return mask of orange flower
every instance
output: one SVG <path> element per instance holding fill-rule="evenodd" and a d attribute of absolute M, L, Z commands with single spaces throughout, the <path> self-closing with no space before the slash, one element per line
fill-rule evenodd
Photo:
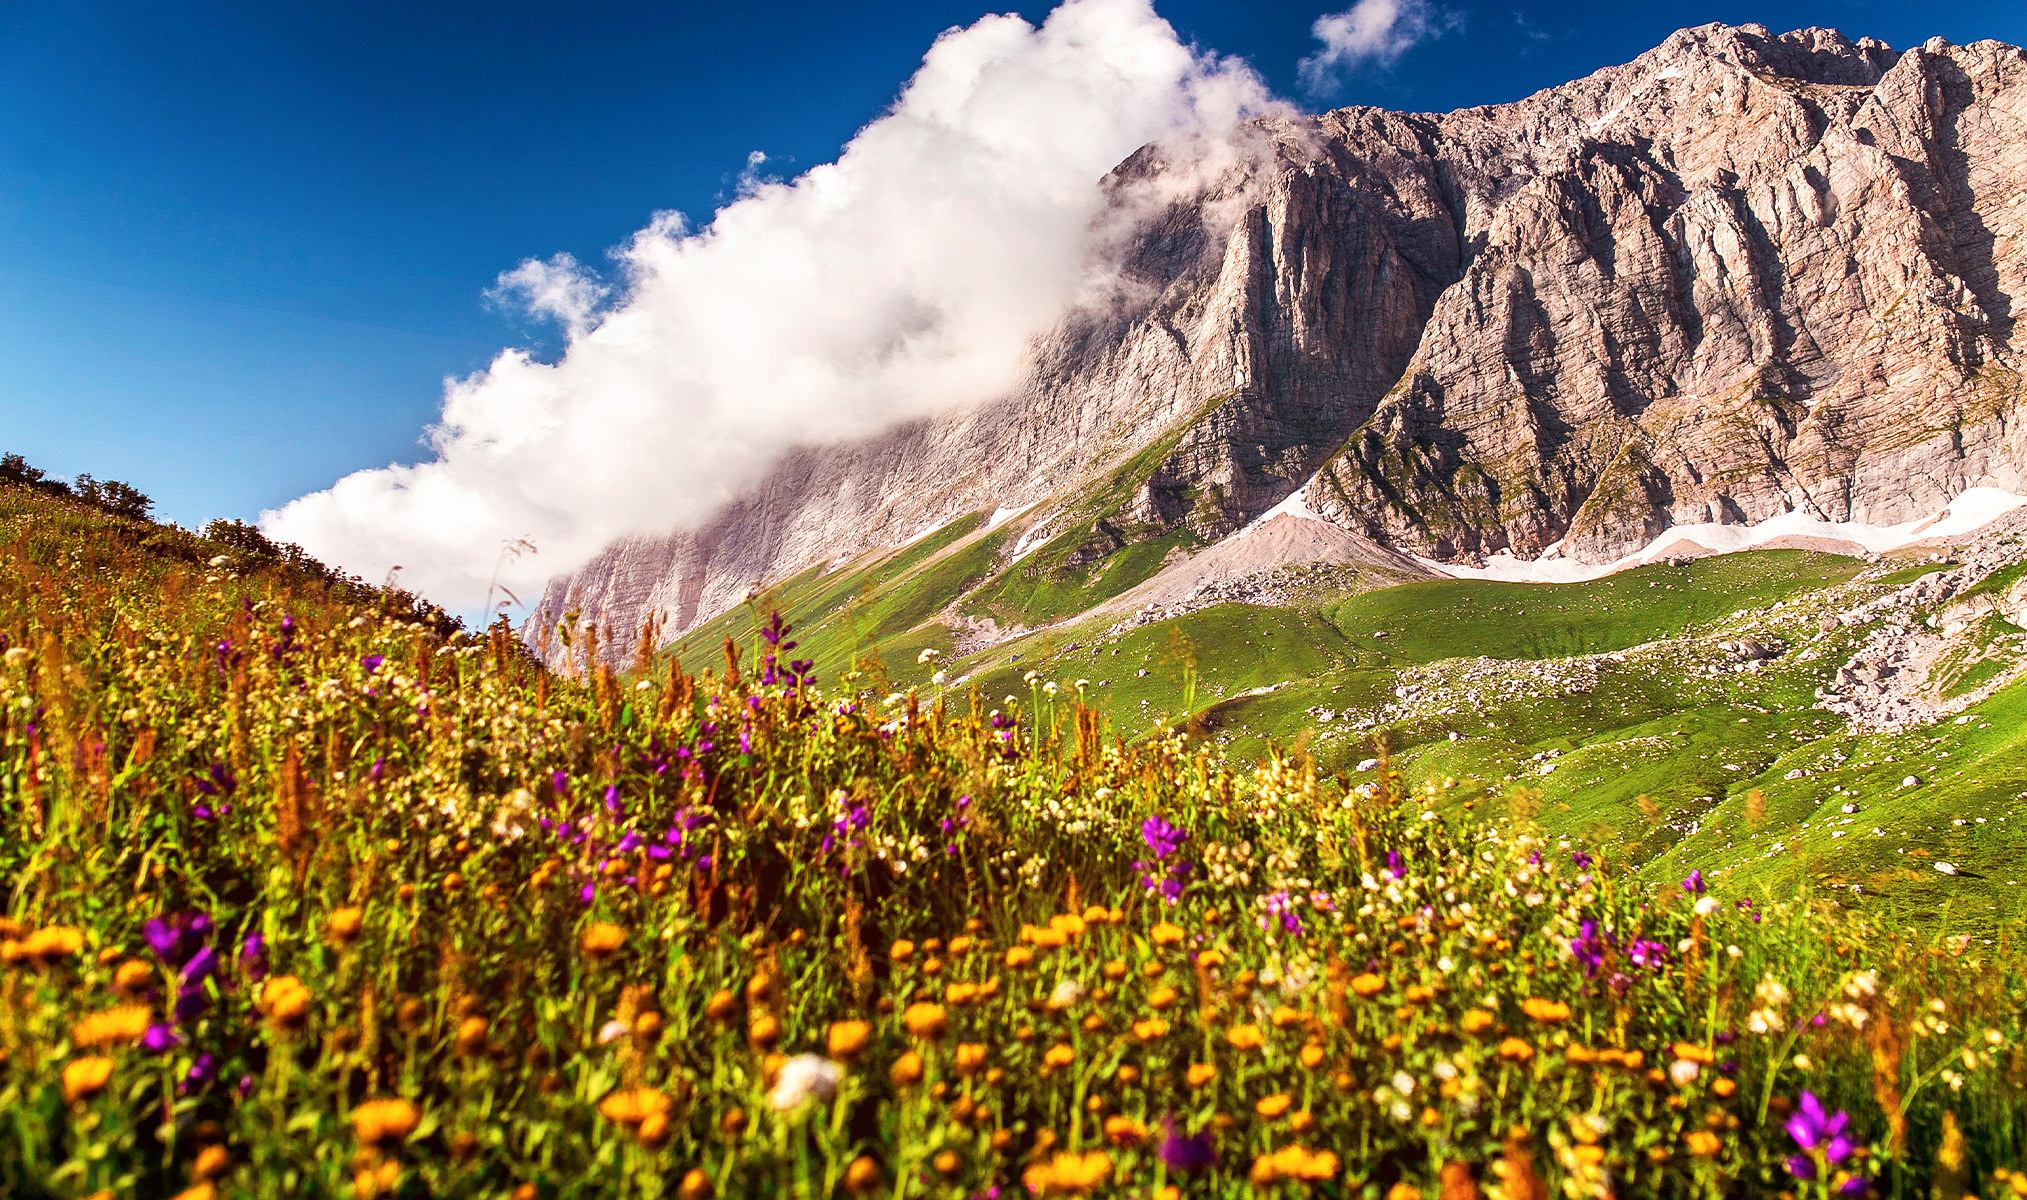
<path fill-rule="evenodd" d="M 340 946 L 348 945 L 360 935 L 363 927 L 363 909 L 356 907 L 347 907 L 332 911 L 327 918 L 326 932 L 329 939 Z"/>
<path fill-rule="evenodd" d="M 1677 1041 L 1670 1046 L 1674 1057 L 1678 1059 L 1707 1065 L 1714 1062 L 1714 1054 L 1709 1048 L 1690 1042 Z"/>
<path fill-rule="evenodd" d="M 1271 1023 L 1278 1029 L 1285 1029 L 1302 1021 L 1305 1015 L 1298 1010 L 1285 1006 L 1275 1008 L 1270 1015 Z"/>
<path fill-rule="evenodd" d="M 1078 938 L 1086 929 L 1086 922 L 1082 917 L 1075 914 L 1052 915 L 1049 924 L 1051 929 L 1061 933 L 1067 938 Z"/>
<path fill-rule="evenodd" d="M 84 942 L 83 932 L 75 928 L 62 926 L 49 926 L 37 930 L 18 943 L 12 943 L 18 956 L 36 964 L 49 966 L 75 955 L 82 949 Z"/>
<path fill-rule="evenodd" d="M 1305 1069 L 1314 1070 L 1322 1063 L 1325 1057 L 1325 1051 L 1323 1047 L 1313 1043 L 1304 1046 L 1299 1053 L 1298 1057 L 1301 1064 Z"/>
<path fill-rule="evenodd" d="M 849 1063 L 862 1053 L 870 1037 L 871 1027 L 869 1023 L 857 1019 L 833 1023 L 829 1027 L 827 1038 L 827 1050 L 831 1058 Z"/>
<path fill-rule="evenodd" d="M 1132 1027 L 1136 1038 L 1142 1042 L 1153 1042 L 1166 1035 L 1171 1026 L 1165 1019 L 1154 1017 L 1134 1022 Z"/>
<path fill-rule="evenodd" d="M 1271 1120 L 1280 1117 L 1292 1106 L 1293 1097 L 1285 1093 L 1277 1093 L 1263 1098 L 1256 1103 L 1255 1110 L 1261 1117 Z"/>
<path fill-rule="evenodd" d="M 1112 1116 L 1104 1122 L 1103 1129 L 1106 1140 L 1115 1146 L 1128 1147 L 1137 1145 L 1146 1140 L 1147 1130 L 1143 1122 L 1124 1116 Z"/>
<path fill-rule="evenodd" d="M 901 1055 L 890 1068 L 890 1078 L 896 1086 L 905 1087 L 912 1086 L 920 1082 L 924 1074 L 924 1064 L 920 1055 L 912 1050 Z"/>
<path fill-rule="evenodd" d="M 77 1049 L 95 1049 L 107 1046 L 137 1042 L 146 1031 L 152 1020 L 151 1010 L 147 1006 L 129 1005 L 87 1015 L 73 1027 L 72 1040 Z"/>
<path fill-rule="evenodd" d="M 1194 1063 L 1186 1070 L 1186 1080 L 1191 1089 L 1199 1089 L 1207 1085 L 1215 1079 L 1217 1072 L 1215 1065 L 1207 1063 Z"/>
<path fill-rule="evenodd" d="M 987 1054 L 987 1048 L 981 1043 L 961 1043 L 956 1048 L 954 1055 L 954 1067 L 960 1076 L 968 1077 L 976 1073 L 984 1064 Z"/>
<path fill-rule="evenodd" d="M 892 942 L 889 955 L 891 961 L 898 963 L 908 961 L 913 955 L 916 948 L 914 942 L 904 939 Z"/>
<path fill-rule="evenodd" d="M 707 1017 L 717 1022 L 729 1022 L 737 1009 L 738 1001 L 735 993 L 730 989 L 719 989 L 708 999 L 704 1010 Z"/>
<path fill-rule="evenodd" d="M 351 1121 L 358 1141 L 366 1145 L 378 1146 L 404 1140 L 412 1134 L 420 1123 L 420 1113 L 410 1101 L 398 1098 L 366 1100 L 352 1110 Z"/>
<path fill-rule="evenodd" d="M 946 1027 L 946 1013 L 942 1006 L 930 1003 L 911 1004 L 903 1013 L 902 1024 L 912 1036 L 924 1039 L 936 1039 L 942 1035 Z"/>
<path fill-rule="evenodd" d="M 1715 1133 L 1705 1130 L 1693 1130 L 1685 1135 L 1685 1144 L 1691 1154 L 1700 1157 L 1715 1157 L 1722 1151 L 1722 1141 Z"/>
<path fill-rule="evenodd" d="M 1350 984 L 1352 991 L 1361 998 L 1372 998 L 1385 988 L 1387 982 L 1380 976 L 1369 971 L 1353 977 Z"/>
<path fill-rule="evenodd" d="M 1155 925 L 1150 932 L 1151 941 L 1157 946 L 1180 944 L 1185 938 L 1185 930 L 1171 923 L 1163 922 Z"/>
<path fill-rule="evenodd" d="M 1178 993 L 1176 989 L 1169 986 L 1161 986 L 1150 992 L 1147 998 L 1148 1007 L 1158 1012 L 1165 1010 L 1175 1004 L 1178 998 Z"/>
<path fill-rule="evenodd" d="M 604 959 L 620 949 L 628 939 L 628 932 L 623 928 L 612 923 L 598 922 L 587 926 L 580 937 L 580 947 L 584 954 L 595 961 Z"/>
<path fill-rule="evenodd" d="M 1472 1009 L 1463 1014 L 1459 1021 L 1459 1027 L 1465 1034 L 1476 1035 L 1492 1027 L 1496 1021 L 1491 1013 L 1481 1009 Z"/>
<path fill-rule="evenodd" d="M 1050 1068 L 1058 1068 L 1070 1066 L 1076 1060 L 1076 1053 L 1073 1047 L 1066 1043 L 1060 1043 L 1053 1045 L 1044 1055 L 1044 1065 Z"/>
<path fill-rule="evenodd" d="M 113 984 L 116 991 L 128 996 L 138 996 L 147 989 L 155 977 L 154 969 L 143 961 L 130 959 L 119 966 L 114 975 Z"/>
<path fill-rule="evenodd" d="M 1501 1042 L 1498 1048 L 1499 1058 L 1517 1062 L 1525 1062 L 1534 1056 L 1534 1050 L 1526 1041 L 1513 1037 L 1508 1037 Z"/>
<path fill-rule="evenodd" d="M 1111 1161 L 1104 1151 L 1085 1152 L 1068 1151 L 1057 1153 L 1047 1164 L 1037 1163 L 1022 1174 L 1023 1181 L 1036 1196 L 1086 1194 L 1102 1184 L 1111 1172 Z"/>
<path fill-rule="evenodd" d="M 278 1026 L 287 1029 L 297 1028 L 307 1019 L 314 996 L 294 975 L 275 976 L 264 982 L 258 1007 Z"/>
<path fill-rule="evenodd" d="M 1313 1182 L 1327 1180 L 1335 1176 L 1340 1166 L 1337 1156 L 1330 1151 L 1314 1152 L 1300 1146 L 1289 1146 L 1270 1154 L 1257 1157 L 1251 1172 L 1251 1178 L 1254 1183 L 1265 1186 L 1282 1179 L 1291 1179 Z"/>
<path fill-rule="evenodd" d="M 953 1007 L 961 1007 L 969 1003 L 978 996 L 980 990 L 977 984 L 966 982 L 956 982 L 947 986 L 945 994 L 945 1002 Z"/>
<path fill-rule="evenodd" d="M 62 1073 L 62 1092 L 66 1102 L 74 1103 L 95 1095 L 109 1083 L 115 1065 L 113 1059 L 99 1056 L 76 1059 L 66 1065 Z"/>
<path fill-rule="evenodd" d="M 1034 956 L 1034 951 L 1026 946 L 1016 946 L 1008 949 L 1005 954 L 1004 960 L 1006 967 L 1012 969 L 1021 967 L 1031 962 Z"/>
<path fill-rule="evenodd" d="M 1530 1018 L 1538 1022 L 1548 1024 L 1559 1023 L 1569 1020 L 1572 1014 L 1570 1007 L 1565 1003 L 1538 997 L 1532 997 L 1522 1002 L 1523 1012 Z"/>
<path fill-rule="evenodd" d="M 598 1102 L 598 1111 L 603 1117 L 631 1131 L 638 1129 L 652 1116 L 665 1116 L 673 1103 L 669 1097 L 651 1088 L 637 1087 L 613 1090 Z"/>
<path fill-rule="evenodd" d="M 1240 1050 L 1260 1049 L 1265 1043 L 1264 1033 L 1257 1025 L 1248 1024 L 1233 1027 L 1228 1031 L 1226 1036 L 1228 1043 Z"/>
<path fill-rule="evenodd" d="M 455 1049 L 458 1054 L 468 1057 L 478 1054 L 484 1050 L 491 1025 L 486 1017 L 473 1015 L 466 1018 L 459 1024 L 455 1039 Z"/>
<path fill-rule="evenodd" d="M 869 1156 L 862 1155 L 854 1160 L 846 1170 L 844 1183 L 847 1190 L 856 1194 L 869 1192 L 880 1183 L 880 1169 L 876 1161 Z"/>

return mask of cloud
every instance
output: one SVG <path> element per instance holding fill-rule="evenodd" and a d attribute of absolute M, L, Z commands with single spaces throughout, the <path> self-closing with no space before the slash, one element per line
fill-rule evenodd
<path fill-rule="evenodd" d="M 399 564 L 404 584 L 456 609 L 482 605 L 504 543 L 530 536 L 541 553 L 510 564 L 502 580 L 519 591 L 575 566 L 620 534 L 667 531 L 703 519 L 792 445 L 862 437 L 928 412 L 1000 396 L 1016 381 L 1027 345 L 1105 277 L 1102 176 L 1149 141 L 1226 138 L 1274 101 L 1248 67 L 1185 47 L 1146 0 L 1067 0 L 1037 28 L 1015 16 L 990 16 L 939 37 L 889 111 L 860 131 L 837 159 L 785 182 L 760 175 L 765 157 L 748 163 L 737 194 L 702 230 L 662 213 L 617 251 L 613 293 L 566 256 L 521 263 L 493 290 L 563 324 L 568 340 L 554 363 L 511 348 L 474 376 L 447 381 L 440 419 L 427 434 L 432 460 L 358 472 L 263 517 L 265 531 L 374 580 Z"/>
<path fill-rule="evenodd" d="M 1446 23 L 1426 0 L 1358 0 L 1349 10 L 1319 17 L 1312 27 L 1312 34 L 1323 47 L 1298 63 L 1298 75 L 1306 91 L 1315 96 L 1336 92 L 1346 72 L 1368 62 L 1386 65 L 1424 38 L 1441 35 Z"/>

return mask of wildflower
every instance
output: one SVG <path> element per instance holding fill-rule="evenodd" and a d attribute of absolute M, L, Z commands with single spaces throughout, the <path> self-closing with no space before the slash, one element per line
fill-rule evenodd
<path fill-rule="evenodd" d="M 1286 1006 L 1281 1006 L 1274 1009 L 1270 1015 L 1270 1020 L 1276 1029 L 1285 1029 L 1301 1022 L 1304 1016 L 1300 1011 Z"/>
<path fill-rule="evenodd" d="M 1126 1116 L 1114 1116 L 1104 1120 L 1103 1129 L 1106 1140 L 1115 1146 L 1130 1147 L 1138 1145 L 1146 1140 L 1147 1130 L 1142 1122 Z"/>
<path fill-rule="evenodd" d="M 713 1193 L 709 1176 L 701 1169 L 693 1168 L 684 1175 L 678 1189 L 679 1200 L 709 1200 Z"/>
<path fill-rule="evenodd" d="M 1300 1146 L 1291 1146 L 1257 1157 L 1251 1172 L 1251 1181 L 1264 1187 L 1282 1179 L 1293 1179 L 1308 1182 L 1316 1182 L 1333 1178 L 1339 1169 L 1339 1160 L 1336 1154 L 1328 1151 L 1314 1152 Z"/>
<path fill-rule="evenodd" d="M 108 1046 L 133 1043 L 142 1038 L 149 1028 L 152 1020 L 151 1010 L 145 1006 L 129 1005 L 87 1015 L 73 1027 L 72 1040 L 77 1049 L 96 1049 Z"/>
<path fill-rule="evenodd" d="M 153 969 L 140 960 L 130 959 L 116 969 L 113 980 L 113 988 L 123 996 L 138 997 L 147 991 L 154 977 Z"/>
<path fill-rule="evenodd" d="M 460 1056 L 469 1057 L 479 1054 L 485 1049 L 491 1024 L 485 1016 L 473 1015 L 466 1018 L 459 1024 L 455 1038 L 455 1049 Z"/>
<path fill-rule="evenodd" d="M 1848 1113 L 1841 1110 L 1833 1115 L 1826 1113 L 1819 1099 L 1812 1091 L 1804 1090 L 1799 1098 L 1798 1109 L 1785 1123 L 1785 1128 L 1802 1153 L 1789 1158 L 1785 1164 L 1790 1175 L 1799 1180 L 1816 1180 L 1820 1169 L 1840 1165 L 1852 1156 L 1855 1146 L 1844 1133 L 1849 1121 Z"/>
<path fill-rule="evenodd" d="M 1073 1047 L 1066 1043 L 1060 1043 L 1053 1045 L 1044 1055 L 1044 1067 L 1051 1069 L 1067 1067 L 1074 1063 L 1076 1057 L 1076 1053 Z"/>
<path fill-rule="evenodd" d="M 1533 1057 L 1535 1051 L 1526 1041 L 1513 1037 L 1507 1037 L 1498 1046 L 1498 1057 L 1511 1061 L 1524 1063 Z"/>
<path fill-rule="evenodd" d="M 335 910 L 329 914 L 326 924 L 326 934 L 332 942 L 341 946 L 350 945 L 361 933 L 363 922 L 363 911 L 356 907 L 347 907 Z"/>
<path fill-rule="evenodd" d="M 1560 1023 L 1569 1020 L 1572 1014 L 1570 1007 L 1565 1003 L 1532 996 L 1523 1002 L 1521 1007 L 1526 1015 L 1535 1021 L 1546 1024 Z"/>
<path fill-rule="evenodd" d="M 902 963 L 908 961 L 914 955 L 915 947 L 913 942 L 902 938 L 892 943 L 889 953 L 890 960 L 896 963 Z"/>
<path fill-rule="evenodd" d="M 1158 1040 L 1169 1032 L 1170 1026 L 1166 1020 L 1156 1017 L 1135 1021 L 1132 1026 L 1135 1037 L 1143 1043 L 1152 1042 Z"/>
<path fill-rule="evenodd" d="M 366 1100 L 352 1110 L 351 1120 L 358 1142 L 371 1146 L 382 1146 L 407 1139 L 419 1125 L 420 1113 L 410 1101 L 398 1098 Z"/>
<path fill-rule="evenodd" d="M 276 1025 L 285 1029 L 299 1028 L 308 1017 L 313 995 L 295 976 L 286 975 L 269 978 L 263 985 L 258 1006 Z"/>
<path fill-rule="evenodd" d="M 860 1020 L 849 1020 L 830 1024 L 827 1036 L 827 1050 L 831 1058 L 847 1063 L 854 1061 L 863 1051 L 871 1034 L 871 1024 Z"/>
<path fill-rule="evenodd" d="M 1351 990 L 1361 998 L 1372 998 L 1385 988 L 1387 982 L 1380 976 L 1369 971 L 1353 977 L 1350 984 Z"/>
<path fill-rule="evenodd" d="M 1301 1064 L 1305 1069 L 1313 1071 L 1319 1067 L 1325 1058 L 1325 1052 L 1323 1047 L 1312 1042 L 1304 1046 L 1299 1053 L 1298 1058 Z"/>
<path fill-rule="evenodd" d="M 1067 1151 L 1057 1153 L 1046 1163 L 1038 1163 L 1023 1173 L 1022 1180 L 1036 1196 L 1083 1195 L 1095 1189 L 1110 1175 L 1112 1167 L 1109 1157 L 1102 1151 L 1085 1152 Z"/>
<path fill-rule="evenodd" d="M 651 1088 L 635 1087 L 614 1090 L 599 1101 L 597 1108 L 600 1115 L 631 1132 L 637 1130 L 649 1116 L 666 1114 L 673 1103 L 669 1097 Z"/>
<path fill-rule="evenodd" d="M 753 1045 L 764 1048 L 771 1047 L 781 1038 L 782 1030 L 779 1020 L 770 1014 L 762 1013 L 753 1017 L 748 1026 L 748 1039 Z"/>
<path fill-rule="evenodd" d="M 890 1070 L 890 1078 L 896 1086 L 907 1087 L 919 1083 L 924 1075 L 924 1064 L 920 1055 L 912 1050 L 901 1055 L 894 1063 Z"/>
<path fill-rule="evenodd" d="M 594 961 L 602 960 L 620 949 L 628 939 L 628 932 L 618 925 L 602 922 L 596 922 L 586 927 L 580 937 L 580 948 L 585 955 Z"/>
<path fill-rule="evenodd" d="M 1708 888 L 1702 872 L 1698 869 L 1693 869 L 1681 883 L 1682 890 L 1690 895 L 1701 896 L 1707 892 Z"/>
<path fill-rule="evenodd" d="M 49 926 L 37 930 L 18 943 L 20 956 L 31 963 L 42 966 L 51 966 L 77 954 L 84 944 L 84 936 L 81 930 L 62 926 Z"/>
<path fill-rule="evenodd" d="M 62 1094 L 68 1104 L 93 1097 L 109 1083 L 115 1065 L 113 1059 L 101 1055 L 77 1059 L 67 1064 L 62 1073 Z"/>
<path fill-rule="evenodd" d="M 181 1039 L 172 1027 L 163 1023 L 155 1023 L 148 1026 L 140 1038 L 140 1045 L 147 1053 L 158 1055 L 166 1052 L 180 1043 Z"/>
<path fill-rule="evenodd" d="M 778 1111 L 792 1111 L 812 1099 L 827 1102 L 834 1096 L 843 1071 L 837 1063 L 813 1054 L 802 1054 L 790 1058 L 782 1067 L 769 1096 L 769 1102 Z"/>
<path fill-rule="evenodd" d="M 867 1193 L 879 1184 L 880 1170 L 876 1161 L 869 1156 L 861 1155 L 850 1164 L 845 1173 L 844 1182 L 846 1189 L 854 1193 Z"/>
<path fill-rule="evenodd" d="M 704 1012 L 708 1018 L 721 1023 L 729 1022 L 736 1012 L 738 1004 L 736 994 L 730 989 L 720 989 L 714 993 L 706 1003 Z"/>
<path fill-rule="evenodd" d="M 1017 969 L 1031 962 L 1034 956 L 1034 950 L 1026 946 L 1016 946 L 1008 949 L 1005 954 L 1004 959 L 1005 966 L 1010 969 Z"/>
<path fill-rule="evenodd" d="M 1064 978 L 1057 983 L 1046 1002 L 1048 1008 L 1055 1010 L 1060 1010 L 1070 1007 L 1084 998 L 1085 991 L 1081 983 L 1072 978 Z"/>
<path fill-rule="evenodd" d="M 945 1003 L 953 1007 L 962 1007 L 980 995 L 980 986 L 973 983 L 960 981 L 948 985 L 945 992 Z"/>
<path fill-rule="evenodd" d="M 1278 1118 L 1292 1106 L 1293 1097 L 1285 1093 L 1277 1093 L 1263 1098 L 1255 1104 L 1255 1111 L 1262 1117 L 1270 1120 Z"/>
<path fill-rule="evenodd" d="M 922 1039 L 933 1040 L 941 1037 L 946 1027 L 946 1013 L 942 1006 L 930 1003 L 911 1004 L 903 1013 L 901 1021 L 911 1036 Z"/>
<path fill-rule="evenodd" d="M 1464 1033 L 1475 1036 L 1492 1027 L 1496 1021 L 1491 1013 L 1481 1009 L 1472 1009 L 1463 1014 L 1459 1021 L 1459 1027 Z"/>
<path fill-rule="evenodd" d="M 1215 1065 L 1207 1063 L 1195 1063 L 1188 1067 L 1185 1076 L 1188 1086 L 1194 1089 L 1199 1089 L 1207 1085 L 1215 1079 L 1217 1072 Z"/>
<path fill-rule="evenodd" d="M 960 1076 L 969 1077 L 977 1072 L 984 1064 L 987 1054 L 987 1048 L 981 1043 L 962 1043 L 957 1046 L 954 1055 L 954 1067 Z"/>
<path fill-rule="evenodd" d="M 1679 1086 L 1686 1086 L 1694 1081 L 1700 1075 L 1700 1066 L 1695 1062 L 1682 1059 L 1678 1059 L 1671 1063 L 1669 1069 L 1669 1077 Z"/>
<path fill-rule="evenodd" d="M 1202 1134 L 1191 1136 L 1178 1133 L 1173 1117 L 1164 1117 L 1164 1138 L 1157 1152 L 1161 1160 L 1172 1172 L 1187 1173 L 1205 1169 L 1215 1164 L 1218 1156 L 1210 1138 Z"/>
<path fill-rule="evenodd" d="M 1265 1037 L 1259 1026 L 1249 1024 L 1232 1027 L 1227 1033 L 1227 1041 L 1236 1048 L 1242 1050 L 1260 1049 L 1265 1043 Z"/>
<path fill-rule="evenodd" d="M 1157 946 L 1162 946 L 1178 944 L 1183 941 L 1186 935 L 1182 928 L 1170 923 L 1163 922 L 1155 924 L 1150 932 L 1151 942 Z"/>

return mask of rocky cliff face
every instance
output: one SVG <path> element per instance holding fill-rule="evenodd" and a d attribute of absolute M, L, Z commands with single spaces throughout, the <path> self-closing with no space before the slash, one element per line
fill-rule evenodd
<path fill-rule="evenodd" d="M 1514 103 L 1430 116 L 1357 108 L 1263 123 L 1238 163 L 1137 222 L 1116 304 L 1080 311 L 1036 347 L 1028 379 L 1002 402 L 909 425 L 861 445 L 805 448 L 701 528 L 621 542 L 546 593 L 541 611 L 598 613 L 621 636 L 657 610 L 667 638 L 738 601 L 750 584 L 907 539 L 968 513 L 1026 508 L 1024 544 L 1067 537 L 1066 570 L 1163 536 L 1189 547 L 1222 539 L 1299 490 L 1307 512 L 1402 552 L 1454 563 L 1502 552 L 1610 562 L 1678 523 L 1750 523 L 1797 509 L 1828 519 L 1888 523 L 1934 510 L 1972 485 L 2027 490 L 2027 445 L 2013 306 L 2027 295 L 2027 57 L 2010 45 L 1930 43 L 1904 53 L 1828 31 L 1709 26 L 1680 32 L 1642 58 Z M 1190 173 L 1150 147 L 1107 180 L 1125 204 L 1148 181 Z"/>

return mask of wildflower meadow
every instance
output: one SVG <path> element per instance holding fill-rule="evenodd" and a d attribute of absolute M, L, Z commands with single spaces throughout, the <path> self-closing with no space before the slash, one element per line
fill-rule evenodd
<path fill-rule="evenodd" d="M 2027 1196 L 2027 985 L 2017 943 L 1968 944 L 1941 922 L 1888 920 L 1724 874 L 1655 878 L 1611 848 L 1541 834 L 1524 788 L 1498 795 L 1387 770 L 1328 778 L 1292 749 L 1229 762 L 1182 724 L 1112 729 L 1069 687 L 1033 678 L 1019 695 L 888 690 L 876 664 L 817 679 L 793 631 L 763 607 L 712 669 L 692 676 L 662 657 L 609 662 L 590 623 L 565 626 L 564 669 L 542 668 L 503 624 L 474 635 L 411 601 L 195 537 L 9 487 L 0 518 L 0 1191 L 11 1197 L 667 1197 L 1357 1196 L 1388 1200 L 1637 1196 Z"/>

